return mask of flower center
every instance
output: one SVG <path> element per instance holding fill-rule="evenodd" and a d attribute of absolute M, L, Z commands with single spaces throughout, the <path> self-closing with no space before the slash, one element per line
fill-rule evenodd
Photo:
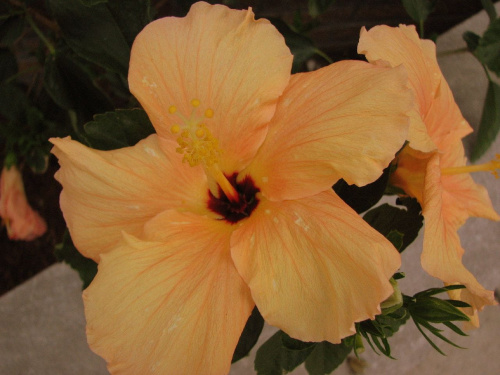
<path fill-rule="evenodd" d="M 237 182 L 237 173 L 233 173 L 231 176 L 225 177 L 226 179 L 236 191 L 238 195 L 238 200 L 236 201 L 228 198 L 223 190 L 219 191 L 219 197 L 216 197 L 210 190 L 209 193 L 208 208 L 215 213 L 221 215 L 223 219 L 232 224 L 236 223 L 245 218 L 250 216 L 253 210 L 257 207 L 259 200 L 256 195 L 260 190 L 255 184 L 252 178 L 246 176 L 241 182 Z"/>
<path fill-rule="evenodd" d="M 183 154 L 183 162 L 187 162 L 191 167 L 202 165 L 206 174 L 209 179 L 209 186 L 215 190 L 210 192 L 215 196 L 221 196 L 219 191 L 212 186 L 216 185 L 223 192 L 225 197 L 231 201 L 237 203 L 240 197 L 239 193 L 235 190 L 234 185 L 230 183 L 220 169 L 218 165 L 222 151 L 219 147 L 217 138 L 213 136 L 205 122 L 213 118 L 215 112 L 210 108 L 204 109 L 202 116 L 200 113 L 200 100 L 193 98 L 190 102 L 192 109 L 189 118 L 178 112 L 176 105 L 171 105 L 168 109 L 169 115 L 175 115 L 179 121 L 178 121 L 170 128 L 171 134 L 178 135 L 177 140 L 179 147 L 176 148 L 177 153 Z"/>
<path fill-rule="evenodd" d="M 500 154 L 496 154 L 496 158 L 487 163 L 482 164 L 478 165 L 472 165 L 468 166 L 456 167 L 445 168 L 441 169 L 441 175 L 453 175 L 457 174 L 477 172 L 484 171 L 489 171 L 496 177 L 494 178 L 499 178 L 498 169 L 500 169 Z"/>

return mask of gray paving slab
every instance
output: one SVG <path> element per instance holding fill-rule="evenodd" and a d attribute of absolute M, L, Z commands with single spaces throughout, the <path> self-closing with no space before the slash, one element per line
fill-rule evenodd
<path fill-rule="evenodd" d="M 85 334 L 85 322 L 81 297 L 81 284 L 76 273 L 64 264 L 56 264 L 0 298 L 0 375 L 56 375 L 61 374 L 84 375 L 103 375 L 107 373 L 104 362 L 87 348 Z M 441 356 L 430 347 L 412 324 L 408 324 L 402 328 L 402 332 L 390 340 L 396 360 L 374 355 L 369 348 L 362 357 L 367 362 L 366 375 L 418 375 L 422 374 L 487 375 L 500 375 L 500 346 L 498 340 L 500 329 L 500 307 L 490 307 L 480 314 L 481 327 L 464 338 L 453 336 L 454 341 L 469 349 L 459 349 L 443 344 L 442 349 L 447 353 L 446 357 Z M 470 219 L 460 231 L 463 246 L 466 250 L 463 261 L 484 286 L 490 289 L 500 288 L 500 255 L 498 241 L 500 224 L 481 219 Z M 474 128 L 478 125 L 487 85 L 481 66 L 468 54 L 460 54 L 440 58 L 440 64 L 464 115 Z M 421 270 L 419 257 L 422 241 L 421 236 L 404 254 L 402 267 L 408 277 L 402 281 L 401 287 L 407 295 L 423 289 L 441 285 L 438 281 L 428 276 Z M 444 34 L 438 39 L 438 51 L 447 51 L 465 46 L 460 36 L 466 29 L 480 33 L 485 29 L 488 21 L 486 14 L 482 12 Z M 488 188 L 495 209 L 500 213 L 500 198 L 499 181 L 488 174 L 474 175 L 475 180 Z M 231 371 L 231 375 L 242 375 L 253 374 L 254 350 L 251 356 L 234 365 Z M 492 148 L 479 162 L 491 160 L 495 153 L 500 152 L 500 139 L 496 140 Z M 259 343 L 263 342 L 273 334 L 274 328 L 266 326 Z M 334 373 L 338 375 L 349 375 L 349 368 L 344 364 Z M 307 374 L 302 366 L 292 373 L 298 375 Z M 495 6 L 500 13 L 500 1 Z"/>

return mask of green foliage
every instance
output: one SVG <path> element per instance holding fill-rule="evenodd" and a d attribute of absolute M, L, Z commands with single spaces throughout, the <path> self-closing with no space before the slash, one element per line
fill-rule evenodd
<path fill-rule="evenodd" d="M 317 55 L 327 58 L 314 44 L 311 39 L 304 35 L 295 31 L 283 21 L 280 19 L 270 19 L 273 24 L 284 37 L 286 43 L 294 57 L 292 68 L 292 73 L 296 73 L 304 70 L 304 66 L 307 61 L 314 56 Z"/>
<path fill-rule="evenodd" d="M 441 334 L 442 330 L 437 328 L 431 324 L 441 323 L 459 335 L 466 336 L 466 334 L 452 322 L 457 321 L 467 321 L 471 320 L 458 308 L 470 307 L 471 306 L 461 301 L 451 300 L 442 300 L 432 296 L 452 290 L 465 288 L 461 285 L 453 285 L 448 287 L 438 288 L 433 288 L 417 293 L 412 297 L 404 296 L 404 306 L 408 311 L 417 327 L 424 337 L 435 350 L 444 355 L 440 349 L 424 331 L 424 328 L 437 337 L 451 345 L 461 348 L 445 337 Z"/>
<path fill-rule="evenodd" d="M 325 341 L 320 343 L 317 343 L 305 362 L 306 369 L 310 375 L 323 375 L 332 373 L 336 368 L 342 364 L 352 350 L 353 346 L 350 339 L 344 340 L 339 344 L 333 344 Z"/>
<path fill-rule="evenodd" d="M 130 56 L 130 47 L 125 37 L 119 27 L 113 15 L 105 4 L 101 3 L 89 7 L 85 5 L 79 0 L 48 0 L 54 18 L 57 22 L 63 34 L 64 41 L 80 56 L 102 67 L 118 73 L 124 77 L 126 77 L 128 70 L 128 64 Z"/>
<path fill-rule="evenodd" d="M 490 80 L 488 86 L 487 92 L 477 136 L 476 142 L 471 153 L 471 161 L 476 161 L 487 151 L 496 138 L 500 130 L 500 85 Z"/>
<path fill-rule="evenodd" d="M 392 358 L 391 353 L 391 348 L 388 339 L 396 333 L 402 325 L 406 323 L 410 316 L 406 308 L 405 307 L 401 307 L 396 310 L 385 314 L 377 315 L 374 320 L 366 320 L 356 324 L 356 331 L 367 341 L 369 345 L 376 353 L 380 352 L 390 358 Z"/>
<path fill-rule="evenodd" d="M 335 1 L 336 0 L 308 0 L 308 10 L 309 14 L 312 18 L 316 18 L 325 12 Z"/>
<path fill-rule="evenodd" d="M 44 86 L 51 98 L 61 107 L 67 110 L 74 110 L 82 120 L 90 120 L 95 113 L 100 113 L 111 110 L 113 106 L 106 96 L 94 83 L 90 75 L 90 72 L 69 55 L 62 53 L 57 53 L 53 55 L 49 55 L 45 63 Z"/>
<path fill-rule="evenodd" d="M 423 217 L 421 213 L 421 208 L 416 199 L 408 198 L 397 198 L 396 203 L 403 206 L 407 209 L 401 209 L 388 204 L 384 204 L 369 211 L 363 217 L 373 228 L 391 240 L 395 246 L 401 253 L 410 244 L 414 241 L 423 225 Z M 403 236 L 401 244 L 401 234 Z"/>
<path fill-rule="evenodd" d="M 285 42 L 290 49 L 294 57 L 293 61 L 292 70 L 293 73 L 300 71 L 303 67 L 306 61 L 315 55 L 316 51 L 316 48 L 311 40 L 307 37 L 294 31 L 284 22 L 280 19 L 273 19 L 272 21 L 274 25 L 285 38 Z"/>
<path fill-rule="evenodd" d="M 110 150 L 134 145 L 139 141 L 154 133 L 154 129 L 146 113 L 141 109 L 124 109 L 113 112 L 109 112 L 95 116 L 93 121 L 89 122 L 84 125 L 87 140 L 93 148 L 104 150 Z"/>
<path fill-rule="evenodd" d="M 474 52 L 477 48 L 479 44 L 480 36 L 470 31 L 466 31 L 462 36 L 467 45 L 467 49 L 471 52 Z"/>
<path fill-rule="evenodd" d="M 479 61 L 486 66 L 498 76 L 500 76 L 500 18 L 498 18 L 490 23 L 487 29 L 483 35 L 479 40 L 477 46 L 473 51 L 474 54 Z"/>
<path fill-rule="evenodd" d="M 0 84 L 0 118 L 3 118 L 2 125 L 2 132 L 0 140 L 0 145 L 4 150 L 5 154 L 14 154 L 18 162 L 24 161 L 35 173 L 42 173 L 47 169 L 50 146 L 47 140 L 49 136 L 58 134 L 55 124 L 51 120 L 47 118 L 45 112 L 34 106 L 32 102 L 28 99 L 20 88 L 12 84 Z"/>
<path fill-rule="evenodd" d="M 472 162 L 478 160 L 489 148 L 496 138 L 500 130 L 500 87 L 496 82 L 491 79 L 488 69 L 500 77 L 500 18 L 496 18 L 496 12 L 490 1 L 483 1 L 483 5 L 488 11 L 490 18 L 490 24 L 482 37 L 472 32 L 468 31 L 462 34 L 468 49 L 483 65 L 489 81 L 487 92 L 477 136 L 476 142 L 473 147 L 470 158 Z"/>
<path fill-rule="evenodd" d="M 72 241 L 68 231 L 66 231 L 62 242 L 56 246 L 54 254 L 59 261 L 62 261 L 68 264 L 79 273 L 79 275 L 83 283 L 82 290 L 88 287 L 95 276 L 97 272 L 97 264 L 92 260 L 83 256 L 75 247 Z"/>
<path fill-rule="evenodd" d="M 304 342 L 290 338 L 287 334 L 282 331 L 278 331 L 258 349 L 255 360 L 255 369 L 258 375 L 280 375 L 284 373 L 292 371 L 306 360 L 317 344 Z"/>
<path fill-rule="evenodd" d="M 406 11 L 415 22 L 419 25 L 420 31 L 420 35 L 423 39 L 424 32 L 423 25 L 430 13 L 434 10 L 437 0 L 401 0 L 404 7 Z"/>
<path fill-rule="evenodd" d="M 247 356 L 250 351 L 255 345 L 262 331 L 264 325 L 264 321 L 256 306 L 252 312 L 252 313 L 248 319 L 244 329 L 241 335 L 232 357 L 232 363 L 236 362 L 243 358 Z"/>
<path fill-rule="evenodd" d="M 490 22 L 493 22 L 497 17 L 497 15 L 495 7 L 492 1 L 490 0 L 481 0 L 481 2 L 490 19 Z"/>

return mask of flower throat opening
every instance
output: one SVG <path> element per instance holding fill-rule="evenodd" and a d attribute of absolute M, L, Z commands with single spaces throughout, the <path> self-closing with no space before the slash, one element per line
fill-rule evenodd
<path fill-rule="evenodd" d="M 254 180 L 247 175 L 241 182 L 237 182 L 237 173 L 235 173 L 230 176 L 225 176 L 229 182 L 234 188 L 238 195 L 238 200 L 236 201 L 228 198 L 219 185 L 219 199 L 209 190 L 208 208 L 213 212 L 222 216 L 224 220 L 232 224 L 236 223 L 245 218 L 249 217 L 258 204 L 259 200 L 256 195 L 261 190 L 255 186 Z"/>

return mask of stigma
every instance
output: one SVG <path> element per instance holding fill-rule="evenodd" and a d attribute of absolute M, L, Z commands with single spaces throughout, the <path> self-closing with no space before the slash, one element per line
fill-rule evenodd
<path fill-rule="evenodd" d="M 488 171 L 492 173 L 496 177 L 494 178 L 499 178 L 498 170 L 500 169 L 500 154 L 496 154 L 496 158 L 487 163 L 476 165 L 471 165 L 467 166 L 457 167 L 441 168 L 441 175 L 453 175 L 465 173 L 479 172 Z"/>

